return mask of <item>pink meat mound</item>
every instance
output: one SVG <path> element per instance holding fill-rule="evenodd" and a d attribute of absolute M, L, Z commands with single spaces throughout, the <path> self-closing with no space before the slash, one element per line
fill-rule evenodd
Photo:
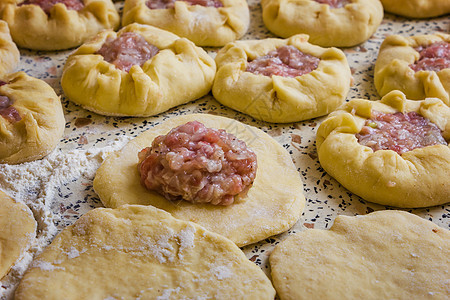
<path fill-rule="evenodd" d="M 150 44 L 139 34 L 132 32 L 125 32 L 115 39 L 107 39 L 97 53 L 103 56 L 104 60 L 115 65 L 115 67 L 128 73 L 133 65 L 137 65 L 142 66 L 147 61 L 158 53 L 159 49 L 155 46 Z"/>
<path fill-rule="evenodd" d="M 313 0 L 321 4 L 327 4 L 332 8 L 341 8 L 345 6 L 345 5 L 349 3 L 349 1 L 347 0 Z"/>
<path fill-rule="evenodd" d="M 244 142 L 223 130 L 208 128 L 198 121 L 192 121 L 171 130 L 168 134 L 156 137 L 151 146 L 144 149 L 138 153 L 139 161 L 138 168 L 141 178 L 141 184 L 149 190 L 156 191 L 169 200 L 184 200 L 194 203 L 208 203 L 216 205 L 229 205 L 233 203 L 236 195 L 246 193 L 255 179 L 257 166 L 256 154 L 246 146 Z"/>
<path fill-rule="evenodd" d="M 450 68 L 450 43 L 444 42 L 437 42 L 425 47 L 420 47 L 415 50 L 419 52 L 420 56 L 419 60 L 410 66 L 415 72 L 420 71 L 433 71 L 437 72 L 443 69 Z"/>
<path fill-rule="evenodd" d="M 12 106 L 13 102 L 10 98 L 6 96 L 0 95 L 0 115 L 7 120 L 12 123 L 13 123 L 17 122 L 21 120 L 21 117 L 18 111 Z M 2 85 L 4 84 L 0 84 L 0 86 Z"/>
<path fill-rule="evenodd" d="M 360 144 L 371 148 L 375 151 L 380 150 L 392 150 L 401 155 L 406 152 L 418 148 L 440 144 L 447 145 L 447 143 L 443 137 L 441 131 L 434 123 L 415 112 L 410 112 L 405 114 L 398 112 L 393 114 L 389 113 L 384 113 L 373 111 L 371 119 L 366 120 L 365 124 L 360 132 L 356 136 Z"/>
<path fill-rule="evenodd" d="M 151 9 L 169 9 L 174 8 L 174 3 L 178 0 L 150 0 L 146 2 L 147 7 Z M 190 5 L 198 5 L 208 7 L 217 7 L 215 8 L 223 7 L 223 3 L 219 0 L 180 0 L 186 2 Z"/>
<path fill-rule="evenodd" d="M 50 14 L 51 9 L 55 4 L 60 3 L 64 4 L 69 10 L 74 10 L 78 11 L 82 9 L 83 9 L 84 5 L 82 0 L 25 0 L 25 1 L 19 4 L 19 6 L 24 5 L 37 5 L 41 7 L 44 11 L 46 14 Z"/>
<path fill-rule="evenodd" d="M 295 77 L 303 75 L 315 70 L 318 66 L 320 59 L 314 56 L 304 53 L 292 46 L 283 46 L 270 52 L 266 56 L 259 57 L 248 63 L 246 71 L 251 73 L 264 75 L 269 77 L 273 75 L 288 77 Z"/>

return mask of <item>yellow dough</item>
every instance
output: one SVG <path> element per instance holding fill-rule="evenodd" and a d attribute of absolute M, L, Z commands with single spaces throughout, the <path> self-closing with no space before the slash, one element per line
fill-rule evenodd
<path fill-rule="evenodd" d="M 52 299 L 233 299 L 274 299 L 275 292 L 269 280 L 259 267 L 249 261 L 236 245 L 218 234 L 212 233 L 193 223 L 177 220 L 164 211 L 151 207 L 126 205 L 116 209 L 99 208 L 88 212 L 72 225 L 63 230 L 35 261 L 24 276 L 15 293 L 15 300 Z"/>
<path fill-rule="evenodd" d="M 327 173 L 333 177 L 347 189 L 366 200 L 384 205 L 409 208 L 433 206 L 449 202 L 450 188 L 450 149 L 448 145 L 436 145 L 419 148 L 404 153 L 400 155 L 390 150 L 379 150 L 374 152 L 371 148 L 359 144 L 355 134 L 359 133 L 366 119 L 370 118 L 372 110 L 386 113 L 405 112 L 415 111 L 435 124 L 442 130 L 444 139 L 448 142 L 450 138 L 450 108 L 437 98 L 430 98 L 420 101 L 407 100 L 404 94 L 398 91 L 393 91 L 385 96 L 379 101 L 373 101 L 358 99 L 354 99 L 347 103 L 331 114 L 318 128 L 316 141 L 320 163 Z"/>
<path fill-rule="evenodd" d="M 1 20 L 0 21 L 0 77 L 10 72 L 14 71 L 18 64 L 20 59 L 20 54 L 18 48 L 12 40 L 9 31 L 8 24 Z"/>
<path fill-rule="evenodd" d="M 287 151 L 273 139 L 259 129 L 245 125 L 235 120 L 206 114 L 192 114 L 168 119 L 163 123 L 148 130 L 131 141 L 121 150 L 109 155 L 98 170 L 94 180 L 94 189 L 105 206 L 114 208 L 124 204 L 132 204 L 151 205 L 169 212 L 176 218 L 197 223 L 212 231 L 227 237 L 239 246 L 250 244 L 285 231 L 295 224 L 301 215 L 305 204 L 302 181 Z M 246 196 L 235 200 L 234 204 L 227 206 L 219 206 L 208 204 L 194 204 L 186 201 L 172 202 L 155 192 L 149 191 L 140 184 L 140 176 L 137 168 L 138 160 L 137 152 L 150 145 L 154 138 L 162 134 L 166 134 L 173 128 L 194 120 L 201 122 L 207 127 L 225 130 L 245 142 L 249 148 L 256 153 L 258 166 L 255 180 L 249 190 Z"/>
<path fill-rule="evenodd" d="M 49 85 L 43 81 L 29 76 L 22 72 L 17 72 L 0 78 L 0 80 L 9 83 L 0 87 L 0 94 L 8 97 L 14 101 L 13 105 L 20 115 L 22 120 L 15 122 L 11 122 L 0 115 L 0 163 L 15 164 L 39 159 L 45 156 L 55 148 L 63 134 L 65 125 L 65 121 L 60 99 Z"/>
<path fill-rule="evenodd" d="M 436 97 L 441 99 L 445 104 L 450 105 L 450 68 L 443 69 L 438 72 L 430 71 L 421 71 L 415 72 L 409 66 L 419 59 L 419 52 L 414 49 L 420 46 L 426 46 L 436 42 L 444 41 L 450 43 L 450 35 L 443 33 L 438 33 L 430 35 L 424 35 L 405 37 L 398 35 L 389 36 L 385 39 L 380 47 L 379 53 L 375 64 L 374 79 L 377 91 L 382 96 L 393 90 L 399 90 L 406 94 L 408 99 L 417 100 L 423 99 L 429 97 Z"/>
<path fill-rule="evenodd" d="M 450 235 L 449 231 L 417 216 L 403 211 L 379 211 L 363 216 L 338 216 L 330 230 L 311 229 L 295 234 L 276 246 L 270 257 L 270 261 L 273 283 L 281 300 L 324 299 L 448 299 L 448 272 L 450 268 Z"/>
<path fill-rule="evenodd" d="M 78 46 L 86 40 L 100 31 L 106 29 L 117 29 L 120 24 L 120 17 L 111 0 L 83 0 L 84 8 L 79 11 L 73 10 L 68 10 L 64 4 L 60 3 L 55 4 L 51 9 L 49 16 L 37 5 L 29 5 L 17 6 L 22 0 L 2 0 L 0 3 L 0 17 L 8 23 L 12 37 L 16 44 L 20 47 L 38 50 L 59 50 L 71 48 Z"/>
<path fill-rule="evenodd" d="M 117 33 L 110 31 L 104 31 L 78 49 L 68 58 L 63 71 L 61 82 L 64 92 L 69 99 L 87 109 L 104 115 L 125 116 L 148 116 L 160 113 L 178 105 L 200 98 L 210 91 L 215 76 L 216 68 L 214 61 L 204 50 L 185 38 L 181 38 L 169 32 L 151 26 L 136 24 L 132 24 L 123 28 Z M 115 38 L 125 32 L 135 32 L 143 36 L 148 43 L 157 47 L 161 50 L 153 57 L 144 63 L 142 67 L 133 65 L 128 73 L 116 68 L 113 64 L 106 62 L 100 54 L 95 54 L 102 46 L 106 39 Z"/>
<path fill-rule="evenodd" d="M 13 199 L 6 195 L 4 192 L 0 191 L 0 280 L 7 274 L 10 269 L 25 250 L 30 247 L 36 235 L 36 222 L 30 209 L 25 205 L 20 203 L 16 203 Z"/>
<path fill-rule="evenodd" d="M 383 8 L 380 0 L 353 0 L 348 4 L 341 8 L 331 8 L 326 4 L 321 4 L 313 0 L 261 0 L 263 22 L 271 32 L 281 37 L 286 38 L 296 34 L 304 33 L 310 35 L 310 42 L 325 47 L 348 47 L 357 45 L 369 39 L 379 26 L 383 18 Z"/>
<path fill-rule="evenodd" d="M 172 32 L 178 35 L 189 39 L 199 46 L 209 46 L 218 47 L 242 37 L 247 31 L 249 24 L 249 9 L 246 0 L 221 0 L 224 6 L 219 8 L 211 7 L 206 7 L 199 5 L 190 5 L 186 2 L 182 1 L 176 1 L 172 9 L 149 9 L 146 4 L 147 0 L 126 0 L 124 7 L 122 24 L 127 25 L 133 22 L 150 25 Z"/>
<path fill-rule="evenodd" d="M 385 11 L 391 13 L 407 17 L 414 18 L 426 18 L 435 17 L 446 14 L 450 13 L 450 1 L 446 0 L 381 0 Z"/>
<path fill-rule="evenodd" d="M 288 39 L 273 39 L 242 41 L 227 44 L 216 56 L 217 72 L 212 91 L 215 98 L 223 104 L 258 119 L 270 122 L 286 123 L 299 121 L 313 118 L 327 114 L 344 102 L 350 87 L 351 73 L 345 54 L 337 48 L 323 48 L 308 43 L 308 35 L 296 35 Z M 257 75 L 246 71 L 248 61 L 264 55 L 273 50 L 286 45 L 291 45 L 303 52 L 320 58 L 318 68 L 309 73 L 293 78 L 278 76 L 271 76 Z"/>

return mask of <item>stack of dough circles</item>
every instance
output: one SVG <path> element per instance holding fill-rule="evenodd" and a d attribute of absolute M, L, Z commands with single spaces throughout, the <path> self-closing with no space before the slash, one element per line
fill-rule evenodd
<path fill-rule="evenodd" d="M 18 48 L 12 40 L 9 31 L 8 24 L 0 20 L 0 77 L 7 73 L 14 71 L 18 64 L 20 59 L 20 54 Z"/>
<path fill-rule="evenodd" d="M 275 292 L 270 281 L 258 266 L 249 261 L 241 250 L 229 240 L 217 234 L 208 231 L 194 223 L 178 220 L 161 210 L 155 208 L 136 205 L 127 205 L 116 209 L 97 208 L 88 212 L 72 225 L 64 229 L 44 251 L 35 260 L 24 276 L 15 293 L 15 299 L 192 299 L 274 299 Z"/>
<path fill-rule="evenodd" d="M 226 45 L 216 56 L 217 72 L 212 91 L 215 98 L 222 104 L 261 120 L 280 123 L 296 122 L 328 114 L 344 102 L 350 87 L 351 73 L 345 54 L 337 48 L 324 48 L 308 43 L 308 35 L 296 35 L 287 39 L 277 39 L 273 38 L 261 40 L 237 41 Z M 297 77 L 269 76 L 247 72 L 246 69 L 249 61 L 265 55 L 270 51 L 286 45 L 290 45 L 307 54 L 317 57 L 320 61 L 317 68 L 309 73 Z"/>
<path fill-rule="evenodd" d="M 115 208 L 125 204 L 151 205 L 171 213 L 173 217 L 187 221 L 195 222 L 209 230 L 227 237 L 239 246 L 251 244 L 287 230 L 297 222 L 304 208 L 303 184 L 288 152 L 272 138 L 260 130 L 243 124 L 233 119 L 205 114 L 192 114 L 172 118 L 157 126 L 143 133 L 131 141 L 121 150 L 110 154 L 97 171 L 94 181 L 94 189 L 105 206 Z M 207 204 L 195 204 L 183 200 L 176 202 L 169 201 L 159 194 L 148 190 L 140 184 L 140 175 L 138 171 L 138 152 L 151 144 L 155 137 L 166 134 L 172 129 L 195 119 L 210 128 L 223 129 L 247 143 L 248 148 L 256 153 L 258 166 L 255 180 L 245 196 L 236 198 L 232 205 L 226 206 Z"/>
<path fill-rule="evenodd" d="M 449 202 L 450 186 L 449 182 L 450 174 L 450 150 L 448 143 L 450 136 L 450 108 L 437 98 L 430 98 L 420 101 L 407 100 L 404 94 L 398 91 L 393 91 L 385 96 L 379 101 L 372 101 L 360 99 L 354 99 L 347 103 L 331 114 L 318 128 L 316 141 L 320 163 L 327 173 L 333 177 L 347 189 L 366 200 L 384 205 L 408 208 L 427 207 Z M 373 111 L 385 113 L 407 112 L 415 112 L 428 119 L 440 129 L 447 145 L 441 144 L 419 148 L 399 154 L 391 150 L 382 150 L 374 151 L 370 148 L 359 143 L 355 135 L 360 132 L 366 120 L 371 118 Z"/>
<path fill-rule="evenodd" d="M 158 114 L 178 105 L 183 104 L 201 97 L 210 91 L 215 76 L 216 68 L 214 61 L 204 50 L 185 38 L 181 38 L 172 33 L 152 26 L 137 24 L 131 24 L 121 29 L 118 33 L 111 31 L 103 31 L 94 38 L 80 47 L 68 58 L 63 71 L 61 83 L 66 96 L 72 101 L 87 109 L 103 115 L 124 116 L 148 116 Z M 103 56 L 96 53 L 107 40 L 115 38 L 127 32 L 135 32 L 144 38 L 146 42 L 157 47 L 160 51 L 141 66 L 134 64 L 128 72 L 118 69 L 115 65 L 104 60 Z"/>
<path fill-rule="evenodd" d="M 22 72 L 17 72 L 2 77 L 0 80 L 6 83 L 0 86 L 0 95 L 7 97 L 12 103 L 7 109 L 15 111 L 17 117 L 13 120 L 6 118 L 0 113 L 0 163 L 16 164 L 36 160 L 45 156 L 55 148 L 63 134 L 65 125 L 65 121 L 61 103 L 59 98 L 51 87 L 43 81 L 29 76 Z"/>
<path fill-rule="evenodd" d="M 448 299 L 448 271 L 450 267 L 450 232 L 429 221 L 404 211 L 379 211 L 363 216 L 338 216 L 330 230 L 310 229 L 291 236 L 275 247 L 270 257 L 270 261 L 273 283 L 281 300 L 294 299 L 421 299 L 429 298 L 438 299 Z"/>
<path fill-rule="evenodd" d="M 441 15 L 450 14 L 450 1 L 444 0 L 381 0 L 385 11 L 391 13 L 407 17 L 414 18 L 425 18 L 436 17 Z"/>
<path fill-rule="evenodd" d="M 82 0 L 83 6 L 80 10 L 68 9 L 64 3 L 56 3 L 47 14 L 39 5 L 31 4 L 22 5 L 20 0 L 2 0 L 0 4 L 0 17 L 8 23 L 12 37 L 16 44 L 20 47 L 38 50 L 61 50 L 76 47 L 80 45 L 86 40 L 100 31 L 106 29 L 117 29 L 120 24 L 120 17 L 111 0 Z"/>
<path fill-rule="evenodd" d="M 437 33 L 430 35 L 423 35 L 407 37 L 396 35 L 389 36 L 385 39 L 380 47 L 379 53 L 375 65 L 374 78 L 376 90 L 382 96 L 393 90 L 401 90 L 409 99 L 418 100 L 428 97 L 435 97 L 439 98 L 448 105 L 450 105 L 450 68 L 446 68 L 437 72 L 424 70 L 415 72 L 410 66 L 418 60 L 420 56 L 416 48 L 430 45 L 437 42 L 445 42 L 450 43 L 450 35 L 443 33 Z"/>
<path fill-rule="evenodd" d="M 175 1 L 174 8 L 162 9 L 150 9 L 146 4 L 148 0 L 126 0 L 124 6 L 122 23 L 124 26 L 134 22 L 138 23 L 151 25 L 174 33 L 178 35 L 189 39 L 199 46 L 204 46 L 219 47 L 242 37 L 247 31 L 249 24 L 249 9 L 246 0 L 221 0 L 223 7 L 207 7 L 199 5 L 191 5 L 184 1 Z"/>
<path fill-rule="evenodd" d="M 5 276 L 14 264 L 31 245 L 35 238 L 36 234 L 36 222 L 31 211 L 26 205 L 16 202 L 0 190 L 0 280 Z"/>
<path fill-rule="evenodd" d="M 383 8 L 380 0 L 351 0 L 344 6 L 340 8 L 333 8 L 326 4 L 322 4 L 313 0 L 261 0 L 263 22 L 271 32 L 281 37 L 286 38 L 296 34 L 304 33 L 310 35 L 310 41 L 315 44 L 325 47 L 348 47 L 357 45 L 369 39 L 379 26 L 383 18 Z"/>

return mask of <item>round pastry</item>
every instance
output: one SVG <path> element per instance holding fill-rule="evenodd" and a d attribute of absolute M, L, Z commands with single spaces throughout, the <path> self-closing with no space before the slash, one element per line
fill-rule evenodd
<path fill-rule="evenodd" d="M 217 72 L 212 91 L 215 98 L 223 104 L 258 119 L 270 122 L 286 123 L 299 121 L 313 118 L 327 114 L 344 102 L 350 87 L 351 73 L 345 54 L 337 48 L 324 48 L 308 43 L 308 35 L 296 35 L 288 39 L 273 39 L 242 41 L 227 44 L 216 56 Z"/>
<path fill-rule="evenodd" d="M 15 299 L 192 299 L 273 299 L 276 293 L 269 280 L 259 267 L 249 261 L 238 247 L 226 238 L 206 230 L 196 224 L 175 219 L 165 212 L 152 207 L 126 205 L 116 209 L 97 208 L 88 212 L 72 225 L 64 229 L 53 241 L 35 260 L 24 276 L 15 293 Z"/>
<path fill-rule="evenodd" d="M 291 236 L 276 246 L 270 256 L 270 261 L 273 283 L 281 300 L 294 299 L 423 299 L 427 298 L 440 299 L 448 299 L 448 271 L 450 267 L 450 235 L 449 231 L 417 216 L 403 211 L 379 211 L 363 216 L 338 216 L 329 230 L 310 229 Z"/>
<path fill-rule="evenodd" d="M 216 68 L 214 61 L 204 50 L 185 38 L 181 38 L 171 33 L 151 26 L 136 24 L 132 24 L 123 28 L 117 33 L 113 31 L 104 31 L 100 33 L 93 39 L 83 45 L 72 54 L 68 58 L 63 71 L 61 82 L 65 95 L 72 101 L 90 110 L 104 115 L 125 116 L 148 116 L 157 114 L 176 106 L 199 98 L 206 94 L 210 91 L 214 79 Z"/>
<path fill-rule="evenodd" d="M 250 244 L 285 231 L 297 222 L 304 208 L 303 184 L 288 152 L 272 138 L 257 128 L 247 126 L 235 120 L 206 114 L 192 114 L 168 119 L 163 123 L 150 129 L 131 141 L 121 150 L 109 155 L 98 170 L 94 180 L 94 189 L 105 206 L 115 208 L 125 204 L 151 205 L 169 212 L 176 218 L 197 223 L 212 231 L 229 238 L 239 246 Z M 146 181 L 149 168 L 145 162 L 142 169 L 140 164 L 146 155 L 147 149 L 155 139 L 157 145 L 163 142 L 158 136 L 165 135 L 175 128 L 192 121 L 200 121 L 206 127 L 211 129 L 224 129 L 227 134 L 234 134 L 240 141 L 229 147 L 211 130 L 206 135 L 196 129 L 189 132 L 195 135 L 190 141 L 186 135 L 175 135 L 168 143 L 186 142 L 190 147 L 173 145 L 176 149 L 170 152 L 165 163 L 179 173 L 192 168 L 192 176 L 176 176 L 172 173 L 164 172 L 169 182 L 185 187 L 186 193 L 202 183 L 199 189 L 213 185 L 212 194 L 218 193 L 227 202 L 209 201 L 200 194 L 190 199 L 176 201 L 180 197 L 169 200 L 157 192 L 148 190 L 149 185 Z M 203 166 L 215 173 L 217 168 L 222 170 L 227 168 L 220 157 L 224 155 L 244 160 L 253 156 L 242 146 L 242 140 L 257 157 L 257 165 L 256 175 L 252 184 L 245 192 L 235 197 L 232 202 L 227 200 L 227 194 L 222 192 L 228 188 L 213 178 L 214 174 L 205 174 Z M 235 166 L 233 174 L 216 174 L 223 177 L 223 182 L 230 182 L 231 190 L 239 186 L 239 178 L 235 179 L 236 174 L 244 177 L 252 172 L 239 172 L 239 169 L 252 168 L 256 166 L 250 160 L 243 166 Z M 186 177 L 193 179 L 186 184 L 182 182 Z M 179 162 L 185 160 L 187 163 L 181 166 Z M 237 153 L 230 152 L 229 148 L 235 149 Z M 199 151 L 207 154 L 199 155 Z M 240 156 L 241 151 L 245 156 Z M 175 190 L 172 195 L 177 195 Z M 183 157 L 176 153 L 182 153 Z"/>
<path fill-rule="evenodd" d="M 86 40 L 100 31 L 106 29 L 117 29 L 120 24 L 120 17 L 111 0 L 2 0 L 0 3 L 0 17 L 8 23 L 12 37 L 16 44 L 20 47 L 38 50 L 59 50 L 71 48 L 78 46 Z"/>
<path fill-rule="evenodd" d="M 385 11 L 391 13 L 407 17 L 414 18 L 427 18 L 436 17 L 441 15 L 450 14 L 450 1 L 444 0 L 381 0 Z"/>
<path fill-rule="evenodd" d="M 0 163 L 15 164 L 39 159 L 45 156 L 55 148 L 63 134 L 65 125 L 65 120 L 60 100 L 51 87 L 43 81 L 29 76 L 22 72 L 17 72 L 0 78 Z"/>
<path fill-rule="evenodd" d="M 144 24 L 155 26 L 162 29 L 167 30 L 192 41 L 199 46 L 207 46 L 218 47 L 242 37 L 247 31 L 249 24 L 249 9 L 246 0 L 188 0 L 178 1 L 170 0 L 166 1 L 162 0 L 126 0 L 124 6 L 122 24 L 126 25 L 134 22 Z"/>
<path fill-rule="evenodd" d="M 383 18 L 383 8 L 380 0 L 338 0 L 334 1 L 328 0 L 261 0 L 263 22 L 271 32 L 281 37 L 286 38 L 299 33 L 304 33 L 310 35 L 310 42 L 325 47 L 348 47 L 357 45 L 369 39 L 379 26 Z"/>
<path fill-rule="evenodd" d="M 393 91 L 385 96 L 379 101 L 353 99 L 331 114 L 318 128 L 316 141 L 319 160 L 324 170 L 350 191 L 366 200 L 384 205 L 409 208 L 424 207 L 442 204 L 449 202 L 450 186 L 450 149 L 448 143 L 450 139 L 450 108 L 439 99 L 431 98 L 420 101 L 407 100 L 404 94 L 398 91 Z"/>
<path fill-rule="evenodd" d="M 398 35 L 389 36 L 385 39 L 380 47 L 379 53 L 375 64 L 374 79 L 377 91 L 382 96 L 393 90 L 399 90 L 403 92 L 408 99 L 417 100 L 423 99 L 429 97 L 435 97 L 439 98 L 448 105 L 450 105 L 450 35 L 443 33 L 438 33 L 430 35 L 422 35 L 409 37 L 405 37 Z"/>
<path fill-rule="evenodd" d="M 12 40 L 9 31 L 8 24 L 1 20 L 0 21 L 0 76 L 2 76 L 13 71 L 17 66 L 19 62 L 20 58 L 20 54 L 18 48 Z"/>
<path fill-rule="evenodd" d="M 6 195 L 4 192 L 0 191 L 0 280 L 5 276 L 17 260 L 31 245 L 36 235 L 36 222 L 30 209 L 25 205 L 20 203 L 16 203 L 13 199 Z"/>

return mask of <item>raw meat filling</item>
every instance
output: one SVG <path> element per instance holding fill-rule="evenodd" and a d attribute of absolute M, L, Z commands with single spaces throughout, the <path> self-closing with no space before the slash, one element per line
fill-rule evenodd
<path fill-rule="evenodd" d="M 24 5 L 37 5 L 41 7 L 43 9 L 45 13 L 49 14 L 51 9 L 54 5 L 58 3 L 62 3 L 70 10 L 74 10 L 78 11 L 82 9 L 83 9 L 84 5 L 82 1 L 80 0 L 25 0 L 25 1 L 19 4 L 19 6 Z"/>
<path fill-rule="evenodd" d="M 255 153 L 247 147 L 245 143 L 225 131 L 205 127 L 201 122 L 192 121 L 171 130 L 168 134 L 156 137 L 151 146 L 144 149 L 139 153 L 139 163 L 138 167 L 141 178 L 141 182 L 147 189 L 156 191 L 170 200 L 184 200 L 194 203 L 208 203 L 216 205 L 231 205 L 234 201 L 234 196 L 246 192 L 250 187 L 256 176 L 257 163 Z"/>
<path fill-rule="evenodd" d="M 155 46 L 150 44 L 139 34 L 132 32 L 125 32 L 115 39 L 107 39 L 100 49 L 97 53 L 103 56 L 104 60 L 115 65 L 119 69 L 128 72 L 134 64 L 141 66 L 147 61 L 158 53 L 159 49 Z"/>
<path fill-rule="evenodd" d="M 332 8 L 341 8 L 345 6 L 347 4 L 351 2 L 347 0 L 313 0 L 315 1 L 322 4 L 327 4 Z"/>
<path fill-rule="evenodd" d="M 417 148 L 440 144 L 447 145 L 447 143 L 443 137 L 441 130 L 427 119 L 415 112 L 411 112 L 404 114 L 400 112 L 394 114 L 377 112 L 373 111 L 371 119 L 366 120 L 365 124 L 360 132 L 356 136 L 360 144 L 371 148 L 375 151 L 380 150 L 392 150 L 400 154 L 410 151 Z"/>
<path fill-rule="evenodd" d="M 320 59 L 314 56 L 304 53 L 292 46 L 283 46 L 270 52 L 266 56 L 259 57 L 248 63 L 246 71 L 251 73 L 264 75 L 266 76 L 270 76 L 274 75 L 286 77 L 295 77 L 303 75 L 315 70 L 318 66 Z"/>
<path fill-rule="evenodd" d="M 21 117 L 17 110 L 12 106 L 13 102 L 10 98 L 6 96 L 0 95 L 0 115 L 12 123 L 17 122 L 21 120 Z M 0 86 L 2 85 L 4 84 L 0 84 Z"/>
<path fill-rule="evenodd" d="M 150 9 L 169 9 L 174 8 L 174 4 L 176 0 L 150 0 L 146 2 L 146 4 Z M 190 5 L 199 5 L 207 7 L 217 7 L 215 8 L 223 7 L 223 3 L 221 1 L 217 0 L 180 0 L 186 2 Z"/>
<path fill-rule="evenodd" d="M 420 71 L 433 71 L 437 72 L 441 70 L 446 68 L 450 68 L 450 43 L 444 42 L 437 42 L 425 47 L 420 47 L 416 49 L 420 54 L 420 59 L 410 66 L 415 72 Z"/>

